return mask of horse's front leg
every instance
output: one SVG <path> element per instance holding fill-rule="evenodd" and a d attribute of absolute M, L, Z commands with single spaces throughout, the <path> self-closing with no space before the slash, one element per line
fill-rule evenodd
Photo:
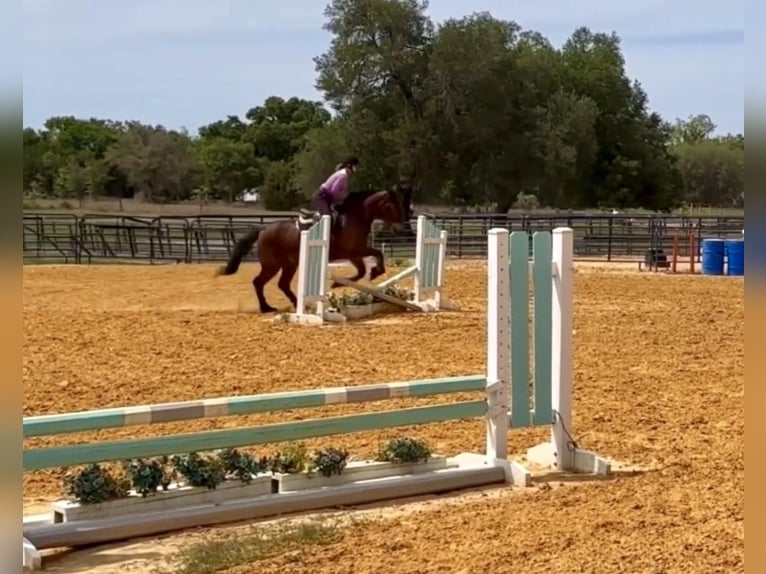
<path fill-rule="evenodd" d="M 378 277 L 385 273 L 385 266 L 383 253 L 378 249 L 368 247 L 364 248 L 362 257 L 374 257 L 376 261 L 376 265 L 371 269 L 370 274 L 370 280 L 373 280 Z"/>
<path fill-rule="evenodd" d="M 354 276 L 350 277 L 349 280 L 355 282 L 365 276 L 367 269 L 363 258 L 353 257 L 355 258 L 349 258 L 349 262 L 354 266 L 357 272 Z M 337 288 L 341 286 L 338 282 L 333 282 L 330 288 Z"/>

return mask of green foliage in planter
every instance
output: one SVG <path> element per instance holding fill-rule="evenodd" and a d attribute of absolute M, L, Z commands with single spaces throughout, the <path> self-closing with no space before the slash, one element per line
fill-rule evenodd
<path fill-rule="evenodd" d="M 351 294 L 343 294 L 339 295 L 335 293 L 329 293 L 327 300 L 328 307 L 332 309 L 342 310 L 349 306 L 369 305 L 372 301 L 372 297 L 366 293 L 358 292 Z"/>
<path fill-rule="evenodd" d="M 343 450 L 332 447 L 315 452 L 308 470 L 310 475 L 317 471 L 324 476 L 327 477 L 334 475 L 340 475 L 347 465 L 349 454 L 347 450 Z"/>
<path fill-rule="evenodd" d="M 334 293 L 328 294 L 328 307 L 340 310 L 350 306 L 360 306 L 367 305 L 380 300 L 370 294 L 362 292 L 355 292 L 348 294 L 338 295 Z M 408 290 L 399 288 L 392 285 L 381 290 L 382 293 L 407 301 L 414 300 L 414 293 Z"/>
<path fill-rule="evenodd" d="M 123 462 L 123 467 L 130 480 L 132 488 L 143 497 L 155 492 L 160 488 L 165 491 L 177 476 L 175 470 L 169 467 L 169 460 L 167 456 L 164 456 L 159 459 L 151 459 L 147 461 L 140 459 L 135 459 Z"/>
<path fill-rule="evenodd" d="M 67 472 L 64 478 L 64 484 L 66 495 L 83 505 L 94 504 L 127 497 L 130 489 L 130 482 L 125 476 L 116 476 L 108 469 L 98 464 L 91 464 L 77 471 Z"/>
<path fill-rule="evenodd" d="M 407 463 L 426 462 L 430 459 L 432 452 L 430 448 L 424 441 L 408 437 L 391 439 L 386 445 L 382 446 L 379 450 L 376 460 L 397 463 Z"/>
<path fill-rule="evenodd" d="M 190 486 L 203 486 L 213 490 L 225 480 L 225 473 L 224 466 L 220 458 L 209 455 L 202 456 L 195 452 L 185 454 L 172 456 L 171 461 L 177 472 L 184 477 Z"/>
<path fill-rule="evenodd" d="M 258 460 L 248 453 L 244 453 L 232 448 L 227 448 L 218 452 L 218 456 L 223 466 L 226 478 L 235 478 L 248 485 L 254 476 L 262 472 L 266 469 L 267 461 L 265 458 Z"/>
<path fill-rule="evenodd" d="M 289 444 L 282 450 L 277 452 L 272 458 L 267 460 L 267 466 L 269 470 L 275 473 L 290 474 L 300 473 L 305 469 L 308 459 L 308 455 L 304 444 Z"/>
<path fill-rule="evenodd" d="M 390 285 L 382 290 L 383 293 L 401 299 L 408 301 L 414 300 L 415 296 L 414 292 L 407 289 L 400 288 L 395 285 Z"/>

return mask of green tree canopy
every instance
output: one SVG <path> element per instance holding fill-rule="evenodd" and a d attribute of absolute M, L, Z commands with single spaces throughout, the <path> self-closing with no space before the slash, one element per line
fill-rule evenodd
<path fill-rule="evenodd" d="M 639 82 L 628 77 L 618 35 L 577 28 L 559 49 L 539 33 L 485 12 L 453 17 L 436 26 L 428 16 L 426 0 L 333 0 L 326 6 L 324 29 L 332 35 L 327 50 L 315 58 L 316 82 L 332 115 L 322 102 L 274 95 L 239 116 L 230 114 L 199 129 L 196 135 L 133 122 L 53 116 L 41 130 L 24 129 L 24 192 L 31 195 L 81 199 L 103 195 L 126 197 L 139 193 L 147 201 L 172 201 L 200 194 L 212 199 L 234 202 L 244 190 L 259 188 L 266 208 L 285 209 L 300 206 L 347 154 L 360 157 L 360 170 L 352 177 L 351 190 L 390 187 L 403 177 L 415 186 L 415 202 L 503 212 L 514 205 L 562 208 L 635 207 L 662 211 L 684 204 L 744 205 L 744 135 L 716 136 L 714 120 L 703 113 L 668 122 L 650 109 L 649 98 Z"/>

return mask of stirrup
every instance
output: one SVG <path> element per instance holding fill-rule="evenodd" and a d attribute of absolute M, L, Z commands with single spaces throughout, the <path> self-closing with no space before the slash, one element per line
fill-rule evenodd
<path fill-rule="evenodd" d="M 298 219 L 300 224 L 312 224 L 317 222 L 320 218 L 319 212 L 308 209 L 302 208 L 299 211 L 299 215 Z"/>

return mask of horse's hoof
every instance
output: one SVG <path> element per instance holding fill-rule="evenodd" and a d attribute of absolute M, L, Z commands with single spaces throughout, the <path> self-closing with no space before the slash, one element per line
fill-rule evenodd
<path fill-rule="evenodd" d="M 373 280 L 378 277 L 384 274 L 384 271 L 381 271 L 376 268 L 375 268 L 371 270 L 370 275 L 370 280 Z"/>
<path fill-rule="evenodd" d="M 264 314 L 273 313 L 277 311 L 277 309 L 270 306 L 266 306 L 261 308 L 261 313 Z"/>

